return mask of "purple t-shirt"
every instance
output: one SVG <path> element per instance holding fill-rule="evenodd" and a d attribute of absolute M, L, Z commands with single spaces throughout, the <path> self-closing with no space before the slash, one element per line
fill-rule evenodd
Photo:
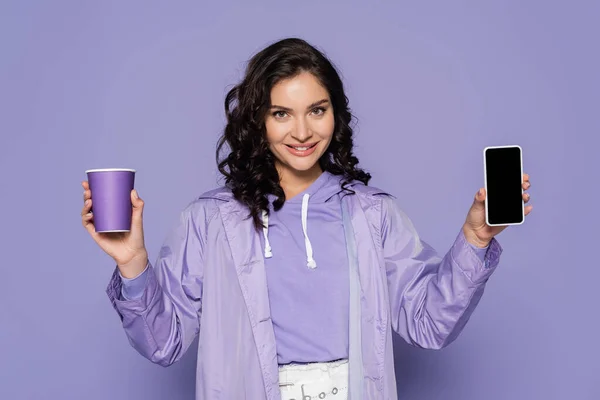
<path fill-rule="evenodd" d="M 265 254 L 265 264 L 272 322 L 276 341 L 278 364 L 324 362 L 348 358 L 349 290 L 348 260 L 341 214 L 341 196 L 340 177 L 325 172 L 306 190 L 286 202 L 282 209 L 274 213 L 272 206 L 268 218 L 268 230 L 261 233 L 261 241 Z M 147 269 L 136 278 L 128 279 L 123 278 L 122 295 L 125 299 L 139 298 L 144 290 Z M 472 246 L 482 261 L 488 249 Z"/>
<path fill-rule="evenodd" d="M 341 190 L 339 178 L 324 172 L 312 185 L 303 192 L 286 201 L 282 209 L 271 213 L 268 219 L 268 234 L 272 255 L 265 263 L 268 289 L 279 364 L 318 362 L 325 362 L 348 357 L 349 305 L 349 282 L 348 261 L 339 194 Z M 263 247 L 266 238 L 262 235 Z"/>

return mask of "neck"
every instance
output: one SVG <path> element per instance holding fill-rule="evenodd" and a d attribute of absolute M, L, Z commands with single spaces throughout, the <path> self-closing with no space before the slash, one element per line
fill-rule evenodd
<path fill-rule="evenodd" d="M 284 191 L 286 199 L 291 199 L 308 188 L 312 183 L 316 181 L 323 172 L 319 164 L 315 164 L 315 166 L 309 170 L 305 171 L 293 171 L 281 166 L 277 166 L 278 173 L 280 178 L 280 185 Z"/>

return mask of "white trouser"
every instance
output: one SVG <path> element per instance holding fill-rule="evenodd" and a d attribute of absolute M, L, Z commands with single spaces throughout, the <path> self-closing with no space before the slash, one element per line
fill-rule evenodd
<path fill-rule="evenodd" d="M 279 367 L 279 382 L 282 400 L 318 400 L 322 399 L 341 400 L 348 400 L 348 359 L 325 363 L 297 364 L 284 365 Z"/>

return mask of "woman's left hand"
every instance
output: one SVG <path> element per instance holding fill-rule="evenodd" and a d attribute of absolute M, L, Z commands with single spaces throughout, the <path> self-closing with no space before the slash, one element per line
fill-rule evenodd
<path fill-rule="evenodd" d="M 475 246 L 482 248 L 487 246 L 493 237 L 497 235 L 504 230 L 508 226 L 491 226 L 487 225 L 485 215 L 485 203 L 486 196 L 485 189 L 481 188 L 475 196 L 474 202 L 470 209 L 463 227 L 463 231 L 467 240 Z M 523 189 L 527 191 L 531 186 L 528 174 L 523 174 Z M 527 193 L 523 193 L 523 199 L 525 203 L 529 202 L 531 196 Z M 529 214 L 533 207 L 530 205 L 525 207 L 525 215 Z"/>

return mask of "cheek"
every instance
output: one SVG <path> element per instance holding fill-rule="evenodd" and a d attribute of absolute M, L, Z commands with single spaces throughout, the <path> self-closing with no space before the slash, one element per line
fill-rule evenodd
<path fill-rule="evenodd" d="M 284 124 L 272 122 L 268 122 L 265 124 L 266 134 L 266 138 L 271 146 L 275 144 L 280 143 L 285 137 L 287 131 Z"/>
<path fill-rule="evenodd" d="M 316 128 L 317 131 L 323 139 L 330 140 L 333 134 L 335 123 L 333 116 L 328 116 L 328 117 L 318 121 L 318 124 Z"/>

